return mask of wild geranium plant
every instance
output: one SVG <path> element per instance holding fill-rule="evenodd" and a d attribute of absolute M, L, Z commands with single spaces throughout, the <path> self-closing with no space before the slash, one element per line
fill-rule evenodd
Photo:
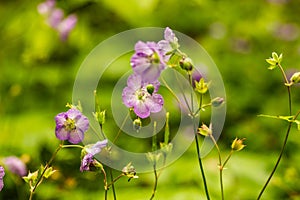
<path fill-rule="evenodd" d="M 160 91 L 161 80 L 170 94 L 176 96 L 175 92 L 165 81 L 162 76 L 163 70 L 174 70 L 183 76 L 190 86 L 183 94 L 183 99 L 176 98 L 178 104 L 186 109 L 186 114 L 193 123 L 192 134 L 194 139 L 201 178 L 201 183 L 207 200 L 211 199 L 200 149 L 203 136 L 211 140 L 218 154 L 218 161 L 216 169 L 219 173 L 220 199 L 225 200 L 223 177 L 223 171 L 233 154 L 245 148 L 245 138 L 234 138 L 225 159 L 217 141 L 214 123 L 208 125 L 196 119 L 209 107 L 221 107 L 225 101 L 224 97 L 210 98 L 209 93 L 213 81 L 207 80 L 205 74 L 196 70 L 193 59 L 180 49 L 180 42 L 172 30 L 167 27 L 164 32 L 164 38 L 158 42 L 150 41 L 138 41 L 134 47 L 135 51 L 129 62 L 132 68 L 132 73 L 128 77 L 127 82 L 122 91 L 122 104 L 128 111 L 132 124 L 132 131 L 139 132 L 143 127 L 148 126 L 152 115 L 161 112 L 164 107 L 166 94 Z M 104 133 L 103 128 L 106 121 L 106 111 L 100 109 L 100 105 L 97 99 L 97 91 L 93 91 L 96 101 L 94 118 L 90 119 L 84 115 L 80 102 L 76 105 L 67 104 L 68 110 L 57 114 L 54 119 L 56 124 L 54 134 L 60 142 L 49 161 L 32 172 L 28 171 L 25 164 L 18 158 L 14 156 L 4 158 L 0 167 L 0 192 L 4 186 L 3 178 L 5 174 L 3 166 L 8 170 L 17 175 L 22 177 L 29 186 L 29 200 L 33 199 L 34 194 L 43 181 L 51 176 L 56 172 L 56 168 L 52 165 L 58 153 L 64 148 L 81 148 L 81 154 L 77 156 L 81 161 L 78 171 L 83 172 L 96 171 L 103 177 L 104 200 L 108 199 L 108 192 L 110 188 L 116 200 L 116 189 L 115 184 L 121 177 L 127 177 L 128 181 L 138 178 L 134 162 L 130 162 L 123 167 L 118 176 L 114 178 L 111 167 L 96 156 L 103 153 L 107 159 L 112 161 L 113 144 L 117 141 L 119 134 L 111 142 Z M 162 141 L 158 141 L 157 132 L 157 121 L 153 120 L 152 148 L 146 155 L 154 175 L 154 184 L 149 199 L 154 199 L 157 191 L 159 178 L 163 170 L 167 170 L 166 161 L 173 148 L 173 144 L 170 140 L 170 121 L 173 115 L 167 111 L 165 115 L 164 136 Z M 272 57 L 266 60 L 270 65 L 269 70 L 279 68 L 283 76 L 284 85 L 287 89 L 289 112 L 287 116 L 269 115 L 259 115 L 261 116 L 288 121 L 288 126 L 282 148 L 275 166 L 257 198 L 260 199 L 273 176 L 281 160 L 293 123 L 300 131 L 300 122 L 298 118 L 300 110 L 293 114 L 291 94 L 291 88 L 300 82 L 300 72 L 294 73 L 289 80 L 281 64 L 283 56 L 272 52 Z M 62 20 L 63 12 L 55 7 L 55 0 L 48 0 L 39 5 L 39 12 L 47 17 L 49 25 L 60 30 L 67 21 Z M 91 120 L 96 120 L 100 127 L 99 140 L 95 143 L 83 145 L 86 134 L 90 128 Z M 62 32 L 62 39 L 67 37 L 69 31 Z M 163 167 L 158 168 L 160 162 Z M 68 30 L 73 26 L 70 25 Z"/>

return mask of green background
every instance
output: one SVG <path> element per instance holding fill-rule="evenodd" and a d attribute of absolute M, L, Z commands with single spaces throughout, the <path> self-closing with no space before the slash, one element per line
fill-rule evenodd
<path fill-rule="evenodd" d="M 84 59 L 95 46 L 109 37 L 126 30 L 141 27 L 167 27 L 183 33 L 197 40 L 207 51 L 218 67 L 223 79 L 226 90 L 227 115 L 224 129 L 219 141 L 224 157 L 230 149 L 231 141 L 236 137 L 245 137 L 247 146 L 244 150 L 233 155 L 224 172 L 225 198 L 235 200 L 244 200 L 256 198 L 275 162 L 280 150 L 288 123 L 282 121 L 257 117 L 258 114 L 288 115 L 288 107 L 286 90 L 279 70 L 269 71 L 265 59 L 271 56 L 271 52 L 283 53 L 283 65 L 289 75 L 299 69 L 300 42 L 299 11 L 300 2 L 296 0 L 213 1 L 205 0 L 176 1 L 166 0 L 114 0 L 84 1 L 58 0 L 56 5 L 68 13 L 75 13 L 79 20 L 67 41 L 62 42 L 57 33 L 46 24 L 43 17 L 37 11 L 37 6 L 41 1 L 7 1 L 1 0 L 0 5 L 0 157 L 15 155 L 22 158 L 30 171 L 35 171 L 41 163 L 45 163 L 59 143 L 54 134 L 54 116 L 58 113 L 66 110 L 65 104 L 72 101 L 72 89 L 77 71 Z M 104 199 L 102 174 L 91 173 L 79 173 L 80 151 L 75 149 L 68 149 L 60 152 L 54 163 L 54 168 L 58 169 L 57 173 L 38 188 L 35 199 Z M 160 177 L 156 199 L 172 200 L 191 199 L 204 199 L 204 193 L 193 144 L 180 159 L 164 170 Z M 300 199 L 300 175 L 299 132 L 293 127 L 282 162 L 262 199 Z M 117 199 L 150 199 L 154 180 L 153 174 L 139 174 L 139 179 L 132 180 L 128 183 L 126 177 L 116 183 Z M 26 199 L 28 195 L 28 187 L 23 181 L 6 170 L 5 187 L 0 193 L 0 199 Z M 214 150 L 203 160 L 206 171 L 210 192 L 213 199 L 220 199 L 216 150 Z M 293 113 L 300 107 L 299 86 L 294 86 L 293 91 Z M 109 85 L 114 78 L 112 75 L 104 80 Z M 102 95 L 103 101 L 109 101 L 109 96 Z M 113 199 L 110 191 L 108 199 Z M 109 122 L 105 129 L 110 129 Z"/>

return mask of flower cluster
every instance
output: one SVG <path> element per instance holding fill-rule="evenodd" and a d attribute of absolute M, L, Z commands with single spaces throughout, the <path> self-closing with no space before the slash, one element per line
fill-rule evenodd
<path fill-rule="evenodd" d="M 76 15 L 72 14 L 68 16 L 64 17 L 64 12 L 62 9 L 55 7 L 57 1 L 53 0 L 47 0 L 44 2 L 39 4 L 38 7 L 38 11 L 40 14 L 45 16 L 47 20 L 47 24 L 58 32 L 60 36 L 61 40 L 65 41 L 68 37 L 70 32 L 75 26 L 77 22 L 77 18 Z"/>
<path fill-rule="evenodd" d="M 80 143 L 84 138 L 84 133 L 88 130 L 89 126 L 89 122 L 87 117 L 82 114 L 78 109 L 74 108 L 70 108 L 67 112 L 63 112 L 58 114 L 55 118 L 56 124 L 55 132 L 56 136 L 59 140 L 67 140 L 71 143 L 76 144 Z"/>
<path fill-rule="evenodd" d="M 127 87 L 124 88 L 122 94 L 123 103 L 129 108 L 133 108 L 136 115 L 140 118 L 145 118 L 149 117 L 151 113 L 160 112 L 163 106 L 164 102 L 162 95 L 157 94 L 160 84 L 158 80 L 162 71 L 167 67 L 167 63 L 170 56 L 169 53 L 178 48 L 178 40 L 173 32 L 170 28 L 165 28 L 164 39 L 157 43 L 153 42 L 146 42 L 138 41 L 135 46 L 135 52 L 131 59 L 130 63 L 134 72 L 134 74 L 130 76 L 127 81 Z"/>
<path fill-rule="evenodd" d="M 3 180 L 4 175 L 5 177 L 5 172 L 3 167 L 1 165 L 0 167 L 0 191 L 3 189 L 4 185 Z"/>

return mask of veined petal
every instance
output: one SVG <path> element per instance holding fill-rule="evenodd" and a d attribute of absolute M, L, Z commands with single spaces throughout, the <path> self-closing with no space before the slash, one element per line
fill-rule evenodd
<path fill-rule="evenodd" d="M 63 128 L 65 127 L 60 127 L 55 130 L 56 137 L 60 140 L 67 140 L 69 137 L 69 132 L 65 129 Z"/>
<path fill-rule="evenodd" d="M 150 109 L 150 112 L 157 113 L 155 112 L 160 112 L 163 106 L 164 102 L 163 97 L 159 94 L 154 94 L 148 98 L 145 102 L 146 106 Z"/>
<path fill-rule="evenodd" d="M 74 130 L 69 133 L 69 136 L 68 141 L 73 144 L 77 144 L 81 142 L 84 138 L 84 132 L 80 129 L 78 128 Z"/>
<path fill-rule="evenodd" d="M 150 116 L 150 111 L 149 109 L 144 102 L 140 101 L 139 100 L 136 104 L 135 108 L 134 106 L 134 111 L 138 117 L 139 116 L 141 118 L 146 118 Z"/>

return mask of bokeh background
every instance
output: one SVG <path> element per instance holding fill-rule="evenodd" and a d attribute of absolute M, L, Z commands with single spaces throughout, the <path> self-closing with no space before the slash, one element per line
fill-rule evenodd
<path fill-rule="evenodd" d="M 282 121 L 257 117 L 258 114 L 288 115 L 287 93 L 279 70 L 267 71 L 268 64 L 264 61 L 274 51 L 284 54 L 283 65 L 289 74 L 300 69 L 300 21 L 299 14 L 300 2 L 296 0 L 215 1 L 203 0 L 177 1 L 171 0 L 113 0 L 76 0 L 57 0 L 57 6 L 63 9 L 66 14 L 75 13 L 78 18 L 78 22 L 66 41 L 61 41 L 56 31 L 45 23 L 45 18 L 37 12 L 37 6 L 41 1 L 18 0 L 12 1 L 1 0 L 0 5 L 0 137 L 0 158 L 15 155 L 23 160 L 30 171 L 35 171 L 41 163 L 45 163 L 59 143 L 54 134 L 54 116 L 58 113 L 66 110 L 65 104 L 72 101 L 72 89 L 77 71 L 84 59 L 95 46 L 109 37 L 126 30 L 139 27 L 168 27 L 181 32 L 195 39 L 205 48 L 217 65 L 223 78 L 226 89 L 227 116 L 224 129 L 219 142 L 224 156 L 229 152 L 231 141 L 236 137 L 246 137 L 246 149 L 233 155 L 224 173 L 225 195 L 227 199 L 238 200 L 255 199 L 272 169 L 281 148 L 287 124 Z M 57 173 L 38 188 L 35 199 L 100 199 L 104 197 L 102 175 L 94 173 L 79 173 L 80 150 L 67 149 L 60 152 L 54 163 Z M 193 199 L 205 199 L 194 144 L 180 159 L 164 170 L 160 177 L 156 199 L 172 200 Z M 300 199 L 300 174 L 299 133 L 294 126 L 281 164 L 262 199 Z M 150 199 L 154 180 L 152 174 L 139 174 L 139 178 L 128 183 L 126 177 L 116 183 L 117 199 Z M 0 199 L 28 199 L 28 186 L 18 177 L 7 171 L 5 178 L 5 188 L 0 193 Z M 220 199 L 216 150 L 214 150 L 203 160 L 212 199 Z M 293 87 L 294 112 L 299 109 L 300 103 L 299 87 Z M 112 85 L 113 74 L 106 79 L 108 85 Z"/>

